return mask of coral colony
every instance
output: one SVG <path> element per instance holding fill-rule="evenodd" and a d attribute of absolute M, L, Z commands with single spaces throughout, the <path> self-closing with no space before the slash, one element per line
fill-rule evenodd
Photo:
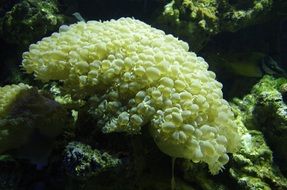
<path fill-rule="evenodd" d="M 83 99 L 93 97 L 96 101 L 98 106 L 95 110 L 99 118 L 98 123 L 104 133 L 119 132 L 125 132 L 129 134 L 135 134 L 140 133 L 142 127 L 148 126 L 151 135 L 161 151 L 172 157 L 179 157 L 189 159 L 196 163 L 202 161 L 209 165 L 209 169 L 212 174 L 218 173 L 229 160 L 227 152 L 235 152 L 240 144 L 240 137 L 238 133 L 233 114 L 228 103 L 222 97 L 222 84 L 215 80 L 215 74 L 207 70 L 208 66 L 204 59 L 189 51 L 188 44 L 176 38 L 135 19 L 129 18 L 120 18 L 122 19 L 103 22 L 90 21 L 60 27 L 59 32 L 44 38 L 35 44 L 30 45 L 29 51 L 23 54 L 23 67 L 29 73 L 34 73 L 36 78 L 44 82 L 55 80 L 63 82 L 62 88 L 75 99 Z"/>

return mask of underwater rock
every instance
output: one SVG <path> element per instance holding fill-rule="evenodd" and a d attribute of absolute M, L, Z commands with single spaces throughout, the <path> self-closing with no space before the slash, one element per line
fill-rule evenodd
<path fill-rule="evenodd" d="M 218 176 L 212 176 L 204 172 L 204 165 L 196 165 L 189 161 L 183 161 L 179 166 L 180 170 L 182 170 L 184 179 L 190 182 L 198 184 L 202 190 L 225 189 L 230 189 L 235 187 L 246 190 L 255 189 L 269 190 L 274 189 L 283 190 L 287 188 L 287 179 L 282 174 L 278 167 L 274 162 L 272 152 L 265 140 L 261 131 L 247 129 L 245 125 L 249 124 L 244 122 L 246 118 L 244 112 L 241 112 L 236 105 L 231 105 L 235 114 L 236 124 L 238 125 L 241 136 L 241 146 L 239 150 L 231 156 L 230 161 L 226 166 L 226 170 Z"/>
<path fill-rule="evenodd" d="M 224 0 L 220 0 L 218 6 L 219 4 L 219 11 L 221 24 L 221 31 L 228 31 L 233 32 L 243 28 L 250 25 L 257 24 L 258 22 L 262 22 L 268 16 L 268 12 L 270 13 L 271 7 L 272 9 L 273 1 L 271 0 L 249 0 L 245 1 L 237 0 L 232 1 Z M 223 10 L 224 11 L 220 10 L 223 6 Z"/>
<path fill-rule="evenodd" d="M 258 23 L 268 14 L 271 9 L 272 4 L 272 0 L 253 0 L 243 1 L 237 0 L 233 1 L 223 0 L 205 0 L 201 1 L 195 0 L 173 0 L 165 6 L 163 13 L 158 17 L 157 22 L 167 29 L 167 31 L 174 33 L 190 43 L 191 45 L 191 49 L 196 52 L 201 49 L 211 36 L 223 31 L 228 31 L 233 32 L 250 25 Z"/>
<path fill-rule="evenodd" d="M 195 164 L 189 161 L 185 160 L 185 161 L 178 162 L 178 168 L 183 174 L 182 178 L 187 182 L 191 184 L 193 184 L 189 186 L 196 187 L 195 189 L 208 190 L 227 190 L 231 189 L 230 183 L 230 179 L 227 173 L 225 172 L 219 174 L 219 176 L 213 176 L 206 172 L 205 170 L 206 170 L 204 165 L 200 164 L 195 165 Z"/>
<path fill-rule="evenodd" d="M 23 146 L 31 141 L 35 140 L 32 135 L 40 134 L 50 139 L 54 138 L 62 132 L 64 128 L 69 126 L 69 120 L 67 112 L 56 102 L 40 94 L 36 88 L 21 83 L 17 85 L 7 85 L 3 87 L 0 87 L 0 153 Z"/>
<path fill-rule="evenodd" d="M 235 110 L 239 111 L 242 116 L 244 123 L 248 129 L 255 129 L 261 131 L 264 135 L 268 144 L 271 148 L 274 154 L 274 160 L 279 166 L 283 173 L 287 172 L 286 164 L 287 160 L 287 154 L 286 150 L 287 142 L 287 115 L 286 94 L 287 78 L 275 78 L 271 76 L 266 75 L 254 86 L 250 94 L 246 95 L 243 99 L 234 99 L 234 104 Z"/>
<path fill-rule="evenodd" d="M 287 189 L 287 180 L 282 174 L 278 168 L 273 161 L 272 152 L 267 145 L 261 132 L 254 130 L 249 130 L 243 137 L 243 145 L 241 149 L 237 153 L 233 154 L 230 164 L 229 174 L 235 180 L 237 184 L 240 189 L 259 189 L 270 190 L 274 189 L 281 190 Z"/>
<path fill-rule="evenodd" d="M 20 188 L 18 186 L 19 184 L 23 174 L 23 170 L 22 170 L 20 165 L 14 158 L 9 155 L 0 155 L 0 189 L 7 190 L 16 190 Z"/>
<path fill-rule="evenodd" d="M 112 156 L 106 152 L 102 152 L 96 149 L 92 149 L 89 145 L 86 145 L 79 142 L 70 142 L 66 147 L 64 153 L 63 163 L 65 170 L 69 176 L 70 176 L 79 180 L 86 180 L 91 177 L 95 176 L 105 171 L 110 170 L 111 170 L 120 166 L 121 164 L 121 160 L 117 158 Z"/>
<path fill-rule="evenodd" d="M 37 1 L 39 0 L 24 0 L 14 5 L 11 10 L 7 12 L 0 20 L 0 30 L 1 38 L 6 41 L 10 43 L 16 44 L 22 48 L 26 48 L 30 44 L 43 37 L 48 33 L 53 31 L 61 25 L 65 20 L 64 16 L 59 13 L 58 3 L 57 0 Z"/>

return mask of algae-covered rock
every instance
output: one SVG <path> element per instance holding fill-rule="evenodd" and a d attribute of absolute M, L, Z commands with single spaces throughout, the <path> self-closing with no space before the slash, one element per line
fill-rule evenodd
<path fill-rule="evenodd" d="M 182 178 L 189 183 L 190 183 L 190 186 L 194 187 L 198 187 L 195 189 L 210 190 L 215 190 L 213 189 L 222 190 L 228 190 L 230 189 L 232 185 L 230 182 L 230 178 L 226 172 L 220 173 L 219 176 L 213 176 L 206 172 L 206 167 L 203 165 L 195 165 L 195 164 L 191 162 L 186 160 L 179 162 L 178 169 L 182 171 L 184 173 L 183 174 Z"/>
<path fill-rule="evenodd" d="M 233 32 L 250 25 L 260 22 L 268 13 L 271 9 L 272 5 L 272 0 L 251 0 L 243 1 L 237 0 L 233 1 L 223 0 L 173 0 L 166 5 L 162 14 L 158 19 L 158 22 L 169 31 L 176 34 L 190 43 L 193 50 L 198 51 L 211 36 L 223 31 L 229 31 Z"/>
<path fill-rule="evenodd" d="M 64 16 L 60 14 L 57 0 L 37 1 L 39 0 L 24 0 L 14 5 L 10 11 L 6 12 L 5 16 L 0 19 L 0 30 L 1 38 L 10 43 L 16 44 L 22 47 L 26 48 L 30 44 L 41 38 L 50 32 L 54 31 L 59 25 L 63 24 L 64 20 Z"/>
<path fill-rule="evenodd" d="M 241 115 L 237 115 L 237 111 L 236 117 L 241 129 L 242 137 L 242 145 L 239 151 L 233 154 L 225 172 L 221 173 L 219 177 L 210 175 L 204 171 L 204 165 L 195 165 L 189 161 L 183 161 L 180 166 L 180 170 L 182 170 L 184 174 L 183 178 L 187 181 L 197 184 L 202 190 L 211 190 L 216 189 L 227 190 L 233 188 L 247 190 L 259 189 L 262 190 L 272 190 L 274 189 L 283 190 L 287 188 L 287 180 L 273 161 L 272 151 L 267 145 L 261 132 L 254 130 L 247 130 L 241 121 Z"/>
<path fill-rule="evenodd" d="M 36 88 L 21 83 L 17 85 L 7 85 L 3 87 L 0 87 L 0 154 L 8 150 L 21 147 L 22 146 L 29 142 L 35 132 L 39 133 L 50 138 L 54 138 L 62 132 L 64 128 L 68 126 L 69 122 L 68 116 L 66 111 L 62 108 L 60 104 L 48 98 L 41 95 Z"/>
<path fill-rule="evenodd" d="M 180 165 L 180 170 L 183 170 L 185 180 L 198 184 L 200 188 L 205 190 L 220 189 L 230 189 L 236 187 L 236 189 L 253 190 L 253 189 L 268 190 L 274 189 L 283 190 L 287 188 L 287 179 L 284 177 L 273 159 L 272 151 L 267 144 L 262 133 L 257 130 L 251 130 L 246 127 L 250 124 L 246 122 L 246 116 L 245 112 L 239 109 L 236 105 L 232 105 L 233 111 L 235 114 L 236 124 L 238 125 L 241 136 L 241 145 L 240 150 L 232 155 L 225 171 L 218 176 L 212 176 L 204 172 L 204 165 L 195 165 L 189 161 L 183 161 Z M 253 99 L 251 102 L 255 102 Z"/>
<path fill-rule="evenodd" d="M 238 99 L 235 99 L 234 102 L 237 108 L 241 112 L 243 120 L 247 128 L 251 129 L 255 129 L 261 131 L 264 135 L 268 144 L 271 148 L 274 153 L 275 157 L 275 161 L 279 164 L 281 170 L 286 172 L 286 167 L 287 155 L 286 151 L 287 141 L 287 116 L 286 112 L 287 108 L 286 103 L 286 91 L 287 79 L 283 78 L 275 78 L 271 76 L 266 75 L 253 88 L 250 94 L 246 95 L 242 100 Z"/>
<path fill-rule="evenodd" d="M 67 174 L 77 179 L 82 180 L 86 180 L 91 177 L 99 174 L 105 171 L 110 170 L 111 170 L 120 166 L 121 164 L 121 160 L 117 158 L 112 156 L 106 152 L 103 152 L 96 149 L 93 149 L 88 145 L 83 144 L 79 142 L 70 142 L 66 147 L 64 153 L 64 158 L 63 162 L 65 170 Z"/>
<path fill-rule="evenodd" d="M 235 154 L 233 154 L 232 161 L 230 164 L 229 174 L 235 180 L 237 184 L 240 189 L 256 189 L 273 190 L 271 189 L 283 190 L 287 188 L 287 179 L 283 176 L 278 168 L 273 161 L 272 152 L 267 145 L 261 132 L 253 130 L 246 132 L 243 138 L 243 145 L 241 149 Z"/>
<path fill-rule="evenodd" d="M 239 0 L 231 1 L 226 0 L 222 0 L 220 1 L 219 2 L 219 11 L 221 23 L 221 31 L 229 31 L 233 32 L 250 25 L 255 24 L 261 21 L 262 22 L 264 18 L 266 21 L 266 16 L 267 16 L 271 9 L 273 4 L 273 0 L 251 0 L 243 1 Z M 222 7 L 223 11 L 220 10 Z"/>

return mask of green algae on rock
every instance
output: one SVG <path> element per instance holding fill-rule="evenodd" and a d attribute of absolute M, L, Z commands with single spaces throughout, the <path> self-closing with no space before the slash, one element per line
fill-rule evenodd
<path fill-rule="evenodd" d="M 36 0 L 24 0 L 14 5 L 12 9 L 6 13 L 4 17 L 0 19 L 0 34 L 4 40 L 10 43 L 19 45 L 21 48 L 25 48 L 30 44 L 43 37 L 49 32 L 53 31 L 61 25 L 65 21 L 64 16 L 59 13 L 58 2 L 55 0 L 40 1 Z"/>
<path fill-rule="evenodd" d="M 273 161 L 272 151 L 270 149 L 267 145 L 261 132 L 253 130 L 251 130 L 243 136 L 243 145 L 241 149 L 237 153 L 233 154 L 232 158 L 231 167 L 229 170 L 230 176 L 235 179 L 239 187 L 243 189 L 259 189 L 270 190 L 275 189 L 282 190 L 287 188 L 287 180 L 282 174 L 278 168 Z"/>
<path fill-rule="evenodd" d="M 277 163 L 283 172 L 287 170 L 286 166 L 287 156 L 286 150 L 285 146 L 287 141 L 287 116 L 286 112 L 287 108 L 286 103 L 286 92 L 287 79 L 283 78 L 275 78 L 271 76 L 266 75 L 254 86 L 250 94 L 246 95 L 243 99 L 234 99 L 234 103 L 238 110 L 240 110 L 242 114 L 243 121 L 248 129 L 255 129 L 261 131 L 264 135 L 268 144 L 276 156 Z"/>
<path fill-rule="evenodd" d="M 264 189 L 268 190 L 275 189 L 282 190 L 287 188 L 287 180 L 282 174 L 282 173 L 276 164 L 273 159 L 273 153 L 265 139 L 263 133 L 258 130 L 248 129 L 249 123 L 245 119 L 246 113 L 242 110 L 235 104 L 231 104 L 233 111 L 235 114 L 236 121 L 240 129 L 240 133 L 242 133 L 242 145 L 239 151 L 232 155 L 232 160 L 230 163 L 229 176 L 235 180 L 239 188 L 244 189 Z"/>
<path fill-rule="evenodd" d="M 171 32 L 174 33 L 189 42 L 193 51 L 199 51 L 202 47 L 211 36 L 223 31 L 229 31 L 233 32 L 250 25 L 260 22 L 272 8 L 272 0 L 251 0 L 245 1 L 237 0 L 233 1 L 223 0 L 173 0 L 165 6 L 162 15 L 159 16 L 157 22 Z"/>
<path fill-rule="evenodd" d="M 77 179 L 82 180 L 86 180 L 91 177 L 95 176 L 105 171 L 110 170 L 113 168 L 119 167 L 121 164 L 121 160 L 117 158 L 112 156 L 106 152 L 103 152 L 96 149 L 93 149 L 88 145 L 83 144 L 79 142 L 70 142 L 66 147 L 64 153 L 64 158 L 63 163 L 65 170 L 67 174 Z"/>
<path fill-rule="evenodd" d="M 240 110 L 235 104 L 231 104 L 235 115 L 235 122 L 239 128 L 239 132 L 241 135 L 241 147 L 236 153 L 232 154 L 230 162 L 227 165 L 226 172 L 222 173 L 220 177 L 215 176 L 211 176 L 204 172 L 202 165 L 196 165 L 189 161 L 183 161 L 179 167 L 184 174 L 184 180 L 195 183 L 199 185 L 201 189 L 206 190 L 220 189 L 227 190 L 236 187 L 246 190 L 255 189 L 269 190 L 274 189 L 282 190 L 287 188 L 287 179 L 283 176 L 281 171 L 273 160 L 272 150 L 268 146 L 264 138 L 263 133 L 257 130 L 250 130 L 246 128 L 247 125 L 244 111 Z"/>

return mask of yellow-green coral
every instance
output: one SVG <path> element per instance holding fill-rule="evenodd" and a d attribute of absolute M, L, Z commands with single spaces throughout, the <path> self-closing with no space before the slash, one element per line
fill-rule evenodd
<path fill-rule="evenodd" d="M 158 147 L 165 153 L 173 157 L 182 157 L 197 162 L 202 161 L 208 163 L 210 171 L 214 174 L 218 172 L 228 160 L 227 152 L 234 152 L 239 145 L 239 137 L 232 113 L 228 104 L 222 97 L 222 84 L 216 81 L 214 73 L 207 70 L 208 65 L 203 59 L 188 51 L 188 44 L 176 38 L 135 19 L 127 18 L 103 22 L 89 21 L 61 27 L 59 33 L 55 33 L 39 42 L 31 45 L 29 51 L 23 54 L 23 66 L 28 73 L 34 73 L 35 77 L 45 82 L 52 80 L 59 80 L 63 82 L 63 89 L 75 98 L 82 99 L 86 97 L 93 97 L 97 104 L 95 111 L 99 118 L 98 124 L 103 125 L 103 132 L 119 132 L 124 131 L 131 134 L 140 132 L 141 127 L 146 124 L 150 126 L 150 131 Z"/>

